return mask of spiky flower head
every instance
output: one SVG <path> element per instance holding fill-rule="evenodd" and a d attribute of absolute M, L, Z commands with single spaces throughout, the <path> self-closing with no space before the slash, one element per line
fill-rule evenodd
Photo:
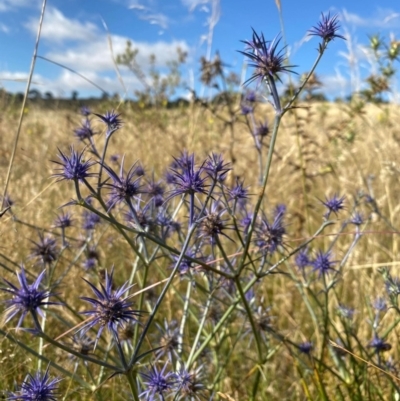
<path fill-rule="evenodd" d="M 95 164 L 91 160 L 83 161 L 83 157 L 84 151 L 80 153 L 76 152 L 72 145 L 70 148 L 70 156 L 68 156 L 59 149 L 59 157 L 61 161 L 52 161 L 62 167 L 56 169 L 57 173 L 53 174 L 53 177 L 58 177 L 57 181 L 67 180 L 82 181 L 88 177 L 95 176 L 95 173 L 89 173 L 89 169 Z"/>
<path fill-rule="evenodd" d="M 262 217 L 261 222 L 257 226 L 255 231 L 256 233 L 256 238 L 255 240 L 257 245 L 263 253 L 267 254 L 271 254 L 277 250 L 278 246 L 283 245 L 283 237 L 285 233 L 285 229 L 283 223 L 284 212 L 275 215 L 274 219 L 271 224 L 266 217 Z"/>
<path fill-rule="evenodd" d="M 278 36 L 271 41 L 266 41 L 263 34 L 258 35 L 253 28 L 253 36 L 252 41 L 242 41 L 247 45 L 248 49 L 247 51 L 239 51 L 244 55 L 249 58 L 250 62 L 249 65 L 255 68 L 255 71 L 252 76 L 247 82 L 251 82 L 255 80 L 259 83 L 265 80 L 275 79 L 280 80 L 278 74 L 283 72 L 286 73 L 293 73 L 292 69 L 294 66 L 285 64 L 286 57 L 284 53 L 284 49 L 278 50 L 278 48 L 281 38 Z"/>
<path fill-rule="evenodd" d="M 200 367 L 195 370 L 188 370 L 183 366 L 176 375 L 176 383 L 178 390 L 178 400 L 187 400 L 187 399 L 199 401 L 206 398 L 204 394 L 206 387 L 202 382 L 201 367 Z"/>
<path fill-rule="evenodd" d="M 225 180 L 227 173 L 231 170 L 230 163 L 225 163 L 221 154 L 211 153 L 213 154 L 209 155 L 204 164 L 204 169 L 207 173 L 213 180 L 221 182 Z"/>
<path fill-rule="evenodd" d="M 313 270 L 314 271 L 318 272 L 318 276 L 320 277 L 332 271 L 336 272 L 336 270 L 332 268 L 334 266 L 336 262 L 331 260 L 331 252 L 329 251 L 325 253 L 320 250 L 319 250 L 315 258 L 312 262 Z"/>
<path fill-rule="evenodd" d="M 302 353 L 309 355 L 313 351 L 314 347 L 313 343 L 308 341 L 301 343 L 298 346 L 299 351 Z"/>
<path fill-rule="evenodd" d="M 84 119 L 80 127 L 74 129 L 74 135 L 81 141 L 89 140 L 97 133 L 92 129 L 91 125 L 91 121 L 88 119 Z"/>
<path fill-rule="evenodd" d="M 340 197 L 336 194 L 335 194 L 330 198 L 326 198 L 326 200 L 321 202 L 327 209 L 326 213 L 324 214 L 324 218 L 328 219 L 331 213 L 333 213 L 337 216 L 338 212 L 343 209 L 344 209 L 344 204 L 345 196 L 341 197 Z"/>
<path fill-rule="evenodd" d="M 176 186 L 174 190 L 170 191 L 170 195 L 167 197 L 166 201 L 176 196 L 183 195 L 193 195 L 196 193 L 206 193 L 206 177 L 202 176 L 205 171 L 204 164 L 197 168 L 195 167 L 194 154 L 190 154 L 185 158 L 174 158 L 175 162 L 174 167 L 171 167 L 172 175 L 172 183 Z"/>
<path fill-rule="evenodd" d="M 120 114 L 115 113 L 113 109 L 111 112 L 107 111 L 105 115 L 98 114 L 94 113 L 93 114 L 100 118 L 100 119 L 103 123 L 107 125 L 106 137 L 108 138 L 116 131 L 122 126 L 122 122 L 120 118 L 119 119 Z"/>
<path fill-rule="evenodd" d="M 111 168 L 106 165 L 102 165 L 113 182 L 103 182 L 103 186 L 110 189 L 110 198 L 108 203 L 109 209 L 111 209 L 118 204 L 122 202 L 129 202 L 131 199 L 144 192 L 140 184 L 140 177 L 137 176 L 136 169 L 137 167 L 135 163 L 129 170 L 127 174 L 125 174 L 123 169 L 124 161 L 123 159 L 122 161 L 119 174 L 115 173 Z"/>
<path fill-rule="evenodd" d="M 21 315 L 17 325 L 19 328 L 28 313 L 30 313 L 35 319 L 38 315 L 43 316 L 43 313 L 40 308 L 47 305 L 59 304 L 55 302 L 49 302 L 47 299 L 54 294 L 47 290 L 40 290 L 39 288 L 45 273 L 44 269 L 32 284 L 28 284 L 24 268 L 21 266 L 21 271 L 16 274 L 20 285 L 20 288 L 19 288 L 4 278 L 3 280 L 8 286 L 8 288 L 0 288 L 0 290 L 11 294 L 12 298 L 4 301 L 8 307 L 5 311 L 5 324 L 15 316 L 20 313 Z"/>
<path fill-rule="evenodd" d="M 41 233 L 39 233 L 39 240 L 40 241 L 36 242 L 32 240 L 31 241 L 34 245 L 31 250 L 30 257 L 40 259 L 43 264 L 49 264 L 56 260 L 59 254 L 56 240 L 49 236 L 45 236 Z"/>
<path fill-rule="evenodd" d="M 309 253 L 307 248 L 302 248 L 297 254 L 295 258 L 295 263 L 297 267 L 301 270 L 304 270 L 306 267 L 311 265 L 311 262 L 309 257 Z"/>
<path fill-rule="evenodd" d="M 19 391 L 14 393 L 9 393 L 7 400 L 30 401 L 56 401 L 58 396 L 58 392 L 57 384 L 63 379 L 59 378 L 50 379 L 48 371 L 49 371 L 48 367 L 44 374 L 38 372 L 34 375 L 28 374 L 21 386 Z"/>
<path fill-rule="evenodd" d="M 54 222 L 54 227 L 65 229 L 65 228 L 70 227 L 73 225 L 73 221 L 72 214 L 69 212 L 65 212 L 63 211 L 59 216 L 58 214 Z"/>
<path fill-rule="evenodd" d="M 375 334 L 372 340 L 369 342 L 368 347 L 373 348 L 374 348 L 377 353 L 378 353 L 391 350 L 392 347 L 391 344 L 387 343 L 383 338 L 381 338 Z"/>
<path fill-rule="evenodd" d="M 93 318 L 82 327 L 83 333 L 95 326 L 100 326 L 96 340 L 99 338 L 105 327 L 114 335 L 118 337 L 118 328 L 132 322 L 136 323 L 137 319 L 140 315 L 140 311 L 132 309 L 133 302 L 129 300 L 129 297 L 122 297 L 132 286 L 129 286 L 127 282 L 123 284 L 120 288 L 113 290 L 113 275 L 114 269 L 112 268 L 111 273 L 105 272 L 105 286 L 100 282 L 100 289 L 85 279 L 83 279 L 91 288 L 97 298 L 81 297 L 81 299 L 90 303 L 94 308 L 81 313 Z"/>
<path fill-rule="evenodd" d="M 326 16 L 322 12 L 321 17 L 321 21 L 319 21 L 317 26 L 312 27 L 309 31 L 309 35 L 314 36 L 318 36 L 322 38 L 325 44 L 326 44 L 335 38 L 340 38 L 346 40 L 342 35 L 336 34 L 340 27 L 338 19 L 338 15 L 333 15 L 332 18 L 329 12 Z"/>
<path fill-rule="evenodd" d="M 140 373 L 144 380 L 144 384 L 146 388 L 138 397 L 144 397 L 144 399 L 154 401 L 158 395 L 159 401 L 164 401 L 167 393 L 174 388 L 175 384 L 175 374 L 172 372 L 166 372 L 167 365 L 166 363 L 160 371 L 156 366 L 151 365 L 153 366 L 145 372 Z"/>

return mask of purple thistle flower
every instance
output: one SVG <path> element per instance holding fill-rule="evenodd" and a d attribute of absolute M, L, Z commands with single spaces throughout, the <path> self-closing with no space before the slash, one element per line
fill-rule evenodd
<path fill-rule="evenodd" d="M 230 163 L 225 163 L 221 154 L 211 153 L 213 154 L 209 155 L 204 164 L 204 169 L 207 173 L 213 180 L 221 182 L 225 180 L 227 173 L 232 169 L 229 167 Z"/>
<path fill-rule="evenodd" d="M 86 106 L 82 106 L 84 107 L 81 107 L 80 112 L 83 116 L 88 117 L 91 113 L 90 109 Z"/>
<path fill-rule="evenodd" d="M 351 223 L 357 226 L 357 227 L 362 225 L 364 222 L 363 216 L 358 212 L 355 212 L 352 217 L 351 216 L 350 223 Z"/>
<path fill-rule="evenodd" d="M 72 145 L 70 148 L 71 155 L 69 157 L 66 155 L 59 149 L 59 157 L 62 161 L 51 161 L 61 166 L 61 167 L 56 169 L 59 173 L 53 174 L 53 177 L 59 177 L 57 181 L 68 180 L 82 181 L 88 177 L 95 176 L 95 173 L 89 173 L 88 171 L 95 163 L 89 160 L 85 161 L 82 160 L 84 151 L 80 153 L 76 152 Z"/>
<path fill-rule="evenodd" d="M 276 251 L 277 247 L 283 244 L 283 236 L 285 233 L 285 229 L 283 225 L 283 219 L 284 213 L 280 213 L 275 216 L 272 225 L 265 216 L 261 220 L 255 230 L 256 236 L 255 240 L 257 245 L 264 254 L 271 254 Z"/>
<path fill-rule="evenodd" d="M 248 197 L 248 188 L 250 187 L 244 187 L 244 181 L 239 181 L 239 177 L 236 177 L 236 185 L 232 188 L 228 190 L 230 198 L 230 200 L 235 200 L 235 201 L 247 199 Z"/>
<path fill-rule="evenodd" d="M 242 103 L 240 107 L 241 107 L 241 114 L 243 115 L 247 115 L 252 113 L 254 109 L 253 108 L 253 107 L 247 105 Z"/>
<path fill-rule="evenodd" d="M 257 100 L 257 95 L 255 91 L 250 90 L 250 91 L 247 92 L 245 96 L 245 100 L 250 103 L 255 103 Z"/>
<path fill-rule="evenodd" d="M 246 81 L 247 83 L 256 80 L 260 83 L 262 81 L 266 79 L 279 79 L 278 73 L 282 72 L 291 73 L 294 66 L 290 65 L 285 65 L 285 59 L 286 57 L 283 53 L 283 49 L 279 51 L 277 49 L 281 39 L 277 36 L 273 41 L 266 41 L 263 34 L 259 35 L 253 30 L 253 41 L 243 41 L 248 47 L 249 51 L 238 51 L 250 59 L 249 65 L 255 68 L 255 71 L 250 79 Z"/>
<path fill-rule="evenodd" d="M 326 44 L 335 38 L 340 38 L 346 40 L 342 35 L 336 34 L 340 27 L 338 20 L 338 15 L 330 16 L 330 12 L 325 16 L 322 12 L 321 17 L 322 21 L 318 22 L 318 25 L 313 27 L 309 31 L 309 35 L 314 36 L 320 36 Z"/>
<path fill-rule="evenodd" d="M 105 182 L 101 185 L 110 189 L 110 198 L 108 204 L 109 210 L 118 204 L 124 201 L 128 202 L 134 197 L 142 193 L 146 192 L 141 189 L 140 181 L 140 177 L 137 177 L 136 169 L 137 167 L 135 163 L 131 168 L 125 176 L 123 169 L 124 159 L 121 164 L 119 175 L 114 172 L 111 168 L 104 164 L 103 167 L 106 171 L 112 180 L 112 183 Z"/>
<path fill-rule="evenodd" d="M 254 134 L 256 137 L 260 138 L 260 141 L 263 141 L 264 138 L 267 137 L 270 131 L 269 128 L 267 120 L 265 123 L 261 122 L 256 126 Z"/>
<path fill-rule="evenodd" d="M 298 348 L 300 352 L 308 355 L 313 351 L 314 347 L 313 343 L 306 341 L 308 342 L 304 342 L 298 345 Z"/>
<path fill-rule="evenodd" d="M 97 224 L 101 223 L 101 217 L 95 213 L 88 210 L 84 210 L 82 214 L 83 220 L 82 224 L 82 228 L 86 230 L 94 230 Z"/>
<path fill-rule="evenodd" d="M 81 141 L 83 141 L 87 139 L 89 140 L 96 134 L 91 127 L 91 123 L 89 119 L 85 119 L 82 123 L 82 125 L 74 130 L 74 135 Z"/>
<path fill-rule="evenodd" d="M 31 251 L 31 257 L 40 259 L 43 264 L 49 264 L 57 259 L 58 253 L 57 243 L 55 239 L 48 236 L 45 236 L 41 233 L 39 233 L 39 241 L 37 242 L 30 240 L 34 245 Z"/>
<path fill-rule="evenodd" d="M 12 295 L 12 298 L 4 301 L 9 307 L 5 310 L 5 323 L 11 320 L 16 314 L 21 313 L 21 315 L 17 325 L 18 328 L 28 313 L 31 313 L 35 318 L 37 313 L 41 316 L 44 316 L 40 308 L 41 306 L 58 304 L 59 303 L 46 301 L 50 296 L 55 295 L 47 290 L 39 290 L 40 284 L 46 270 L 43 270 L 32 284 L 28 284 L 26 277 L 24 268 L 22 266 L 20 271 L 17 276 L 20 285 L 20 289 L 7 280 L 3 279 L 3 280 L 10 288 L 0 288 L 0 290 L 8 293 Z"/>
<path fill-rule="evenodd" d="M 353 319 L 355 312 L 355 310 L 342 304 L 339 304 L 337 311 L 338 315 L 346 319 L 351 320 Z"/>
<path fill-rule="evenodd" d="M 189 272 L 190 271 L 192 271 L 194 267 L 198 265 L 198 264 L 191 260 L 184 257 L 181 262 L 179 266 L 179 274 L 182 276 Z M 189 250 L 186 254 L 189 258 L 194 259 L 203 259 L 197 255 L 196 251 L 192 250 Z M 173 260 L 174 262 L 172 266 L 171 264 L 171 268 L 174 268 L 176 264 L 179 259 L 179 255 L 172 255 Z"/>
<path fill-rule="evenodd" d="M 375 334 L 373 339 L 372 339 L 368 345 L 368 347 L 373 348 L 374 348 L 377 353 L 391 350 L 392 347 L 391 344 L 387 343 L 383 338 L 381 338 Z"/>
<path fill-rule="evenodd" d="M 387 309 L 387 304 L 384 298 L 380 297 L 379 297 L 375 299 L 372 305 L 375 310 L 379 312 L 386 311 Z"/>
<path fill-rule="evenodd" d="M 174 381 L 175 375 L 173 372 L 169 372 L 165 373 L 167 365 L 166 363 L 163 368 L 159 371 L 153 364 L 150 369 L 148 369 L 146 373 L 142 372 L 139 374 L 145 379 L 144 383 L 147 389 L 141 393 L 138 397 L 145 397 L 146 400 L 151 401 L 155 400 L 157 395 L 158 395 L 159 400 L 164 401 L 165 399 L 165 393 L 169 391 L 174 388 L 176 382 Z"/>
<path fill-rule="evenodd" d="M 58 391 L 57 384 L 63 379 L 57 378 L 50 380 L 48 373 L 49 369 L 48 367 L 46 371 L 43 376 L 39 371 L 33 376 L 29 373 L 20 387 L 20 391 L 16 393 L 9 393 L 7 400 L 32 401 L 57 401 Z"/>
<path fill-rule="evenodd" d="M 62 212 L 61 214 L 57 216 L 54 222 L 54 227 L 63 229 L 69 227 L 71 227 L 73 224 L 72 214 L 69 212 Z"/>
<path fill-rule="evenodd" d="M 122 296 L 133 286 L 128 286 L 127 282 L 113 292 L 113 277 L 114 269 L 112 268 L 111 273 L 105 272 L 105 285 L 100 283 L 100 290 L 84 278 L 83 280 L 88 283 L 97 298 L 81 297 L 81 299 L 90 303 L 95 308 L 81 313 L 92 317 L 92 319 L 82 327 L 83 332 L 85 333 L 94 326 L 99 325 L 100 327 L 96 339 L 96 343 L 105 327 L 116 336 L 118 336 L 118 328 L 122 327 L 131 322 L 136 323 L 140 312 L 131 308 L 133 304 L 128 298 Z"/>
<path fill-rule="evenodd" d="M 320 202 L 328 209 L 324 216 L 327 220 L 332 212 L 333 213 L 337 216 L 337 213 L 344 208 L 343 201 L 344 203 L 345 197 L 346 196 L 339 198 L 335 193 L 332 198 L 326 198 L 326 200 Z"/>
<path fill-rule="evenodd" d="M 318 276 L 321 277 L 321 275 L 325 275 L 326 274 L 330 272 L 328 271 L 336 271 L 333 267 L 333 266 L 336 262 L 330 260 L 331 256 L 331 252 L 324 253 L 320 250 L 319 250 L 314 260 L 312 261 L 313 271 L 318 271 Z"/>
<path fill-rule="evenodd" d="M 187 159 L 183 161 L 176 159 L 175 160 L 178 165 L 177 169 L 171 168 L 173 175 L 173 184 L 175 185 L 175 189 L 171 191 L 169 196 L 167 197 L 166 201 L 176 196 L 183 195 L 193 195 L 196 193 L 206 193 L 205 186 L 206 177 L 202 177 L 203 173 L 205 170 L 204 165 L 203 165 L 196 169 L 194 165 L 194 154 L 187 157 Z"/>
<path fill-rule="evenodd" d="M 205 399 L 204 394 L 201 394 L 207 389 L 201 381 L 201 367 L 200 367 L 194 371 L 189 371 L 183 366 L 176 375 L 176 384 L 178 388 L 179 396 L 178 400 L 182 399 L 199 400 Z"/>
<path fill-rule="evenodd" d="M 94 113 L 93 114 L 100 118 L 101 121 L 107 125 L 107 129 L 106 136 L 108 138 L 116 131 L 122 126 L 122 121 L 118 117 L 121 115 L 116 113 L 113 110 L 110 112 L 107 111 L 105 115 L 102 115 Z"/>
<path fill-rule="evenodd" d="M 311 265 L 311 261 L 309 257 L 308 250 L 307 248 L 303 248 L 305 249 L 301 249 L 297 254 L 295 258 L 295 263 L 297 267 L 301 270 L 304 270 L 306 267 Z"/>

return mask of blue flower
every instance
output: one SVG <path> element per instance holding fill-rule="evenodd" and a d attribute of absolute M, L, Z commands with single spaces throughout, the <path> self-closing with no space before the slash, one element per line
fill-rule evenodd
<path fill-rule="evenodd" d="M 20 387 L 20 391 L 16 393 L 9 393 L 7 400 L 32 401 L 57 401 L 58 391 L 57 384 L 63 379 L 57 378 L 50 380 L 47 367 L 47 369 L 43 376 L 39 371 L 33 377 L 30 373 L 28 375 Z"/>
<path fill-rule="evenodd" d="M 309 355 L 313 351 L 314 347 L 313 343 L 308 341 L 300 344 L 298 346 L 300 352 Z"/>
<path fill-rule="evenodd" d="M 128 286 L 127 282 L 113 292 L 113 274 L 114 270 L 112 269 L 111 273 L 105 272 L 105 285 L 100 283 L 100 289 L 96 288 L 92 283 L 84 279 L 89 285 L 97 298 L 81 297 L 81 299 L 90 303 L 95 308 L 81 313 L 93 318 L 81 328 L 85 332 L 95 326 L 100 326 L 97 336 L 98 339 L 105 327 L 116 336 L 118 336 L 118 327 L 122 327 L 126 324 L 131 322 L 136 323 L 137 319 L 140 315 L 140 311 L 134 310 L 131 308 L 133 304 L 128 297 L 123 297 L 123 294 L 127 292 L 132 286 Z"/>
<path fill-rule="evenodd" d="M 324 42 L 328 43 L 335 38 L 340 38 L 346 40 L 342 35 L 336 34 L 340 27 L 338 20 L 337 20 L 339 16 L 335 15 L 331 17 L 329 12 L 326 16 L 322 12 L 321 17 L 322 21 L 318 22 L 318 25 L 309 30 L 309 35 L 314 36 L 318 36 L 322 38 Z"/>
<path fill-rule="evenodd" d="M 328 210 L 327 211 L 324 215 L 324 216 L 327 220 L 332 212 L 333 213 L 337 216 L 338 212 L 344 208 L 344 205 L 343 205 L 345 198 L 344 196 L 339 198 L 335 193 L 332 198 L 326 198 L 326 200 L 320 202 L 324 205 L 325 205 Z"/>
<path fill-rule="evenodd" d="M 8 293 L 12 295 L 12 298 L 4 301 L 9 307 L 5 310 L 5 324 L 20 312 L 21 315 L 17 325 L 19 328 L 28 313 L 32 314 L 35 319 L 38 313 L 41 317 L 43 314 L 40 307 L 47 305 L 58 304 L 60 303 L 46 301 L 48 298 L 54 294 L 47 290 L 40 290 L 39 288 L 43 277 L 45 273 L 44 269 L 32 284 L 28 284 L 26 277 L 24 268 L 21 266 L 21 271 L 16 275 L 20 285 L 20 288 L 19 288 L 7 280 L 3 279 L 3 280 L 10 288 L 0 288 L 0 290 Z"/>
<path fill-rule="evenodd" d="M 322 251 L 318 251 L 318 252 L 314 260 L 312 261 L 313 271 L 318 271 L 318 273 L 319 277 L 326 274 L 330 271 L 336 271 L 333 267 L 333 265 L 337 262 L 331 261 L 331 252 L 323 253 Z"/>
<path fill-rule="evenodd" d="M 165 394 L 169 391 L 174 388 L 175 384 L 175 375 L 173 372 L 169 372 L 165 373 L 167 365 L 166 363 L 161 370 L 158 370 L 156 366 L 152 366 L 148 369 L 146 373 L 140 373 L 143 378 L 145 379 L 144 383 L 147 389 L 141 393 L 138 397 L 145 397 L 146 400 L 151 401 L 155 400 L 157 395 L 160 401 L 165 401 Z"/>
<path fill-rule="evenodd" d="M 93 114 L 100 118 L 101 121 L 107 125 L 106 137 L 108 138 L 116 131 L 122 126 L 122 122 L 120 118 L 119 119 L 120 114 L 115 113 L 114 110 L 110 112 L 107 111 L 105 115 L 102 115 L 94 113 Z"/>
<path fill-rule="evenodd" d="M 62 167 L 55 169 L 60 172 L 53 174 L 53 177 L 59 177 L 57 181 L 67 180 L 82 181 L 88 177 L 95 176 L 95 173 L 89 173 L 89 169 L 95 164 L 91 160 L 83 161 L 83 150 L 80 154 L 74 150 L 73 146 L 70 147 L 70 153 L 71 153 L 69 157 L 66 155 L 59 149 L 59 157 L 62 161 L 52 161 Z"/>
<path fill-rule="evenodd" d="M 286 57 L 283 53 L 284 48 L 278 51 L 278 46 L 280 42 L 281 38 L 277 37 L 271 41 L 266 41 L 262 32 L 259 36 L 253 29 L 253 41 L 243 41 L 248 47 L 249 51 L 239 51 L 251 60 L 250 61 L 249 65 L 255 68 L 255 71 L 252 76 L 247 82 L 250 82 L 256 80 L 260 82 L 266 79 L 273 78 L 279 79 L 278 73 L 282 72 L 291 73 L 294 66 L 285 64 Z"/>

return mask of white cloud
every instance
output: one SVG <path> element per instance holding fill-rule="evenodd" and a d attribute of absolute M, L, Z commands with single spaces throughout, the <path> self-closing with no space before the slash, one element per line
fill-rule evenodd
<path fill-rule="evenodd" d="M 181 0 L 182 4 L 186 7 L 191 11 L 192 11 L 202 4 L 203 7 L 201 8 L 203 12 L 204 11 L 208 12 L 209 11 L 208 7 L 204 6 L 212 2 L 212 0 Z"/>
<path fill-rule="evenodd" d="M 80 72 L 91 71 L 105 72 L 115 70 L 106 35 L 100 35 L 89 46 L 82 44 L 64 51 L 57 50 L 47 53 L 45 57 L 53 61 L 63 64 Z M 162 41 L 151 43 L 138 42 L 132 41 L 132 47 L 138 49 L 137 61 L 139 65 L 146 69 L 151 54 L 155 54 L 158 67 L 164 67 L 168 61 L 176 58 L 176 50 L 178 46 L 185 51 L 189 51 L 188 45 L 183 41 L 174 41 L 169 43 Z M 113 47 L 114 56 L 124 52 L 126 47 L 126 43 L 129 38 L 116 35 L 111 36 Z"/>
<path fill-rule="evenodd" d="M 4 12 L 13 11 L 19 8 L 36 6 L 39 3 L 35 0 L 0 0 L 0 12 Z"/>
<path fill-rule="evenodd" d="M 10 31 L 9 27 L 6 25 L 2 23 L 0 23 L 0 31 L 4 33 L 9 33 Z"/>
<path fill-rule="evenodd" d="M 77 41 L 91 41 L 95 39 L 99 33 L 98 27 L 94 24 L 90 22 L 82 22 L 76 19 L 69 19 L 60 11 L 53 7 L 49 7 L 46 11 L 43 24 L 42 33 L 41 35 L 43 39 L 57 43 L 68 40 Z M 37 30 L 37 18 L 30 18 L 25 26 L 31 33 L 36 34 Z"/>
<path fill-rule="evenodd" d="M 357 14 L 351 13 L 345 9 L 341 12 L 342 16 L 342 20 L 348 24 L 358 27 L 376 28 L 385 29 L 390 29 L 395 28 L 399 26 L 400 18 L 400 13 L 395 12 L 389 9 L 378 9 L 373 17 L 363 17 Z"/>
<path fill-rule="evenodd" d="M 167 29 L 171 23 L 170 19 L 167 15 L 162 13 L 158 11 L 156 5 L 151 0 L 147 0 L 148 5 L 135 1 L 131 2 L 128 6 L 129 9 L 133 10 L 138 18 L 142 20 L 147 21 L 151 24 L 160 26 L 163 29 Z"/>

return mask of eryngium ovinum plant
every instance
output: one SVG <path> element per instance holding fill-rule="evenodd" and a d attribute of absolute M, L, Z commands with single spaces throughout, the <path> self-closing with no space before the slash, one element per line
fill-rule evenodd
<path fill-rule="evenodd" d="M 323 383 L 319 378 L 319 372 L 327 372 L 347 384 L 350 369 L 346 364 L 345 355 L 330 347 L 330 340 L 350 348 L 352 310 L 343 305 L 339 308 L 345 331 L 334 329 L 328 311 L 328 301 L 339 279 L 342 268 L 361 236 L 361 227 L 366 219 L 356 211 L 365 195 L 361 194 L 355 200 L 351 218 L 342 225 L 341 231 L 351 223 L 355 229 L 354 240 L 340 261 L 333 251 L 337 236 L 326 249 L 313 249 L 312 241 L 332 224 L 344 207 L 345 198 L 335 194 L 321 202 L 325 208 L 318 231 L 296 247 L 286 247 L 285 239 L 290 222 L 285 221 L 286 205 L 278 204 L 271 210 L 265 210 L 265 197 L 274 150 L 282 118 L 291 108 L 332 40 L 340 38 L 337 17 L 327 14 L 308 33 L 320 39 L 316 60 L 302 84 L 287 104 L 281 104 L 277 84 L 282 74 L 292 74 L 295 67 L 287 64 L 279 36 L 270 41 L 254 31 L 243 52 L 254 72 L 248 82 L 256 81 L 258 90 L 269 96 L 275 115 L 268 147 L 264 147 L 256 132 L 252 132 L 261 171 L 261 186 L 256 195 L 251 195 L 242 180 L 228 185 L 231 167 L 222 155 L 213 153 L 201 161 L 186 151 L 175 157 L 164 177 L 157 179 L 149 176 L 139 162 L 127 168 L 124 161 L 107 155 L 108 143 L 124 128 L 121 115 L 113 111 L 102 115 L 83 110 L 84 122 L 74 133 L 84 145 L 83 150 L 61 149 L 55 162 L 55 179 L 72 183 L 75 194 L 56 219 L 52 228 L 61 239 L 60 244 L 52 236 L 42 233 L 33 243 L 31 257 L 42 266 L 38 274 L 21 265 L 14 279 L 6 279 L 1 289 L 5 295 L 4 321 L 8 326 L 16 322 L 17 331 L 0 329 L 7 340 L 21 347 L 38 361 L 38 368 L 5 396 L 12 400 L 61 400 L 59 388 L 65 380 L 71 399 L 78 399 L 86 388 L 100 400 L 109 399 L 110 383 L 117 380 L 118 391 L 113 393 L 113 398 L 140 400 L 195 400 L 216 399 L 228 370 L 234 369 L 249 390 L 241 399 L 263 399 L 271 380 L 266 373 L 269 362 L 282 347 L 298 358 L 298 369 L 304 380 L 305 392 L 309 393 L 306 377 L 311 372 L 312 380 L 322 399 L 328 399 Z M 260 294 L 273 274 L 284 274 L 296 283 L 322 339 L 318 350 L 311 339 L 295 342 L 278 328 Z M 104 226 L 115 231 L 130 249 L 130 272 L 117 265 L 99 269 L 99 240 Z M 374 302 L 373 339 L 364 348 L 365 358 L 380 366 L 384 363 L 381 354 L 388 346 L 377 325 L 387 307 L 382 299 Z M 65 278 L 72 267 L 80 264 L 85 275 L 81 299 L 69 299 Z M 106 124 L 104 148 L 98 151 L 94 139 L 93 118 Z M 78 222 L 66 208 L 81 209 L 81 235 L 78 240 L 68 235 L 70 228 Z M 68 253 L 68 263 L 62 272 L 56 267 Z M 37 341 L 21 341 L 21 334 L 35 337 Z M 332 353 L 332 361 L 327 363 L 324 356 Z M 243 390 L 242 383 L 235 383 L 234 388 Z M 54 326 L 59 332 L 55 337 Z"/>

